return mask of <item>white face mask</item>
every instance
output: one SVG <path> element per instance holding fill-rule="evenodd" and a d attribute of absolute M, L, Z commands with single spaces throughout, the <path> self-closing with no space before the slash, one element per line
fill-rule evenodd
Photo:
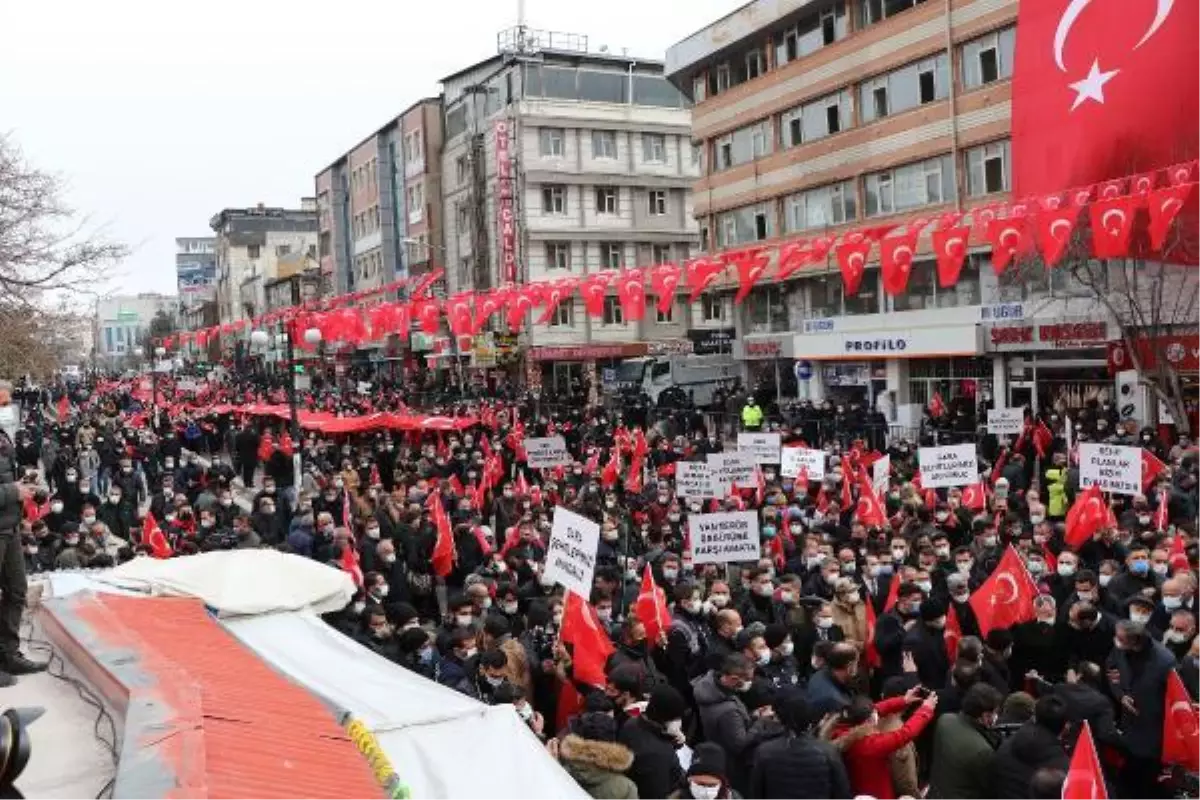
<path fill-rule="evenodd" d="M 689 789 L 692 797 L 698 800 L 714 800 L 719 796 L 721 789 L 721 785 L 713 786 L 708 786 L 689 781 Z"/>
<path fill-rule="evenodd" d="M 1182 605 L 1182 597 L 1178 596 L 1164 596 L 1162 598 L 1162 604 L 1165 609 L 1172 610 L 1179 609 Z"/>
<path fill-rule="evenodd" d="M 719 593 L 717 594 L 710 595 L 709 600 L 715 608 L 723 608 L 728 604 L 730 597 L 726 594 Z"/>
<path fill-rule="evenodd" d="M 1073 576 L 1076 571 L 1076 566 L 1072 563 L 1060 563 L 1057 566 L 1057 572 L 1060 576 L 1067 577 Z"/>
<path fill-rule="evenodd" d="M 1136 623 L 1143 624 L 1147 623 L 1150 618 L 1149 614 L 1144 613 L 1130 612 L 1130 620 Z"/>
<path fill-rule="evenodd" d="M 756 653 L 756 663 L 761 666 L 764 666 L 770 663 L 771 655 L 770 650 L 763 650 Z"/>
<path fill-rule="evenodd" d="M 468 627 L 472 625 L 474 621 L 473 615 L 467 614 L 466 615 L 460 614 L 455 617 L 456 624 L 461 627 Z"/>
<path fill-rule="evenodd" d="M 816 624 L 818 628 L 825 629 L 830 629 L 833 625 L 833 621 L 832 617 L 816 617 Z"/>
<path fill-rule="evenodd" d="M 781 655 L 786 657 L 792 655 L 794 651 L 794 643 L 790 641 L 786 641 L 779 646 L 778 650 Z"/>

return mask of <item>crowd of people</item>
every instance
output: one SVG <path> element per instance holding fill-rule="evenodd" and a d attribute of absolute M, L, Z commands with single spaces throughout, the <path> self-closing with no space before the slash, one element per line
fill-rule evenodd
<path fill-rule="evenodd" d="M 827 436 L 806 423 L 766 426 L 827 455 L 825 480 L 783 476 L 776 465 L 763 465 L 757 484 L 709 498 L 678 497 L 674 477 L 677 463 L 736 448 L 736 437 L 696 412 L 634 422 L 598 405 L 555 406 L 511 392 L 460 401 L 469 423 L 446 431 L 292 435 L 285 419 L 207 412 L 205 404 L 273 399 L 273 391 L 243 377 L 205 400 L 171 394 L 149 399 L 137 384 L 114 382 L 76 388 L 56 415 L 53 389 L 31 398 L 14 442 L 16 464 L 42 485 L 26 498 L 20 537 L 27 572 L 111 565 L 138 556 L 178 557 L 212 549 L 273 547 L 350 570 L 359 588 L 351 603 L 326 621 L 382 657 L 484 703 L 509 704 L 582 787 L 596 798 L 1059 797 L 1084 720 L 1088 722 L 1112 797 L 1169 796 L 1188 775 L 1177 765 L 1164 780 L 1164 703 L 1172 673 L 1197 696 L 1197 485 L 1200 454 L 1182 433 L 1124 429 L 1099 405 L 1076 417 L 1070 441 L 1118 441 L 1146 448 L 1166 465 L 1136 496 L 1111 495 L 1111 516 L 1083 545 L 1066 547 L 1066 518 L 1081 490 L 1076 457 L 1056 413 L 1032 417 L 1052 438 L 976 435 L 983 504 L 968 502 L 962 489 L 921 489 L 915 442 L 853 435 L 844 423 Z M 601 527 L 592 591 L 573 608 L 544 567 L 556 507 L 582 514 Z M 746 564 L 693 564 L 689 547 L 689 515 L 745 509 L 758 514 L 762 557 Z M 971 599 L 1010 551 L 1018 556 L 1038 589 L 1029 617 L 1007 627 L 981 626 Z M 359 396 L 326 389 L 303 399 L 305 406 L 348 414 L 401 406 L 402 386 Z M 860 519 L 856 473 L 883 454 L 891 459 L 881 522 Z M 579 612 L 608 634 L 601 676 L 582 675 L 580 651 L 563 630 Z M 538 471 L 524 461 L 525 439 L 561 434 L 572 459 L 569 465 Z M 651 620 L 638 611 L 647 571 L 662 594 L 668 620 Z"/>

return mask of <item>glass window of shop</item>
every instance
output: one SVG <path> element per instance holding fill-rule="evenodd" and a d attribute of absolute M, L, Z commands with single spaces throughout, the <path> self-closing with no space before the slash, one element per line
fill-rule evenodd
<path fill-rule="evenodd" d="M 806 279 L 801 285 L 808 290 L 806 317 L 812 319 L 879 313 L 881 308 L 881 297 L 879 287 L 879 272 L 877 268 L 867 268 L 858 291 L 853 297 L 845 294 L 841 273 L 829 273 Z"/>
<path fill-rule="evenodd" d="M 746 329 L 750 333 L 784 332 L 790 329 L 785 292 L 778 286 L 767 286 L 753 290 L 747 299 L 746 306 Z"/>
<path fill-rule="evenodd" d="M 905 311 L 978 305 L 981 301 L 980 266 L 985 257 L 972 255 L 965 260 L 957 283 L 953 287 L 943 288 L 938 283 L 936 261 L 915 261 L 906 292 L 891 298 L 891 311 Z"/>
<path fill-rule="evenodd" d="M 981 392 L 991 392 L 993 371 L 991 358 L 967 356 L 947 358 L 917 358 L 909 360 L 909 390 L 911 403 L 926 405 L 935 392 L 940 392 L 943 401 L 949 403 L 953 398 L 965 397 L 977 403 Z"/>
<path fill-rule="evenodd" d="M 861 284 L 857 292 L 853 295 L 848 295 L 843 290 L 843 314 L 849 316 L 857 315 L 878 314 L 881 309 L 881 296 L 879 282 L 879 268 L 868 268 L 864 272 Z"/>

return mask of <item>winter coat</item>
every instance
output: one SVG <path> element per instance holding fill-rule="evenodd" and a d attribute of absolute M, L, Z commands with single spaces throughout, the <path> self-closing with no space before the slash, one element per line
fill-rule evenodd
<path fill-rule="evenodd" d="M 1031 721 L 1024 724 L 1001 744 L 991 762 L 991 785 L 994 798 L 1025 798 L 1029 796 L 1030 782 L 1035 772 L 1044 767 L 1066 770 L 1069 765 L 1069 759 L 1061 742 L 1053 733 L 1038 723 Z"/>
<path fill-rule="evenodd" d="M 635 754 L 622 744 L 584 739 L 574 734 L 569 734 L 560 742 L 559 759 L 566 772 L 592 797 L 598 799 L 605 798 L 615 800 L 636 800 L 639 796 L 636 784 L 623 774 L 633 763 Z"/>
<path fill-rule="evenodd" d="M 667 796 L 683 779 L 684 773 L 677 757 L 675 739 L 658 723 L 643 716 L 630 718 L 622 727 L 617 740 L 632 751 L 634 758 L 632 765 L 626 774 L 636 784 L 639 797 L 658 798 Z"/>
<path fill-rule="evenodd" d="M 727 776 L 734 789 L 745 795 L 754 751 L 770 730 L 764 719 L 754 719 L 741 699 L 734 693 L 727 691 L 717 683 L 715 672 L 710 672 L 692 682 L 693 695 L 698 708 L 706 739 L 721 746 L 727 757 Z"/>
<path fill-rule="evenodd" d="M 918 760 L 915 742 L 909 742 L 892 753 L 889 760 L 893 790 L 897 796 L 906 796 L 915 797 L 919 796 L 920 788 L 918 774 Z M 889 733 L 903 728 L 904 721 L 900 715 L 894 714 L 880 718 L 879 726 L 880 732 Z"/>
<path fill-rule="evenodd" d="M 834 625 L 842 630 L 846 640 L 852 640 L 858 647 L 861 653 L 865 647 L 867 641 L 868 631 L 865 603 L 861 601 L 852 607 L 848 607 L 839 602 L 833 602 L 832 607 Z"/>
<path fill-rule="evenodd" d="M 883 799 L 897 797 L 892 779 L 890 758 L 893 753 L 910 743 L 933 720 L 934 712 L 932 707 L 922 704 L 902 727 L 885 733 L 877 724 L 866 723 L 851 727 L 841 726 L 833 730 L 833 745 L 842 752 L 854 794 L 871 796 Z M 908 704 L 904 696 L 881 701 L 874 706 L 880 717 L 902 713 Z"/>
<path fill-rule="evenodd" d="M 840 684 L 835 680 L 826 666 L 814 673 L 807 685 L 806 697 L 811 712 L 816 718 L 831 712 L 839 711 L 850 703 L 851 697 L 850 688 Z"/>
<path fill-rule="evenodd" d="M 853 796 L 847 772 L 840 753 L 830 743 L 807 734 L 799 735 L 788 734 L 763 743 L 757 752 L 752 771 L 748 796 L 765 800 L 780 798 L 828 798 L 836 800 Z"/>
<path fill-rule="evenodd" d="M 1151 640 L 1143 651 L 1125 651 L 1114 648 L 1109 656 L 1107 667 L 1120 673 L 1119 680 L 1109 685 L 1121 716 L 1119 724 L 1131 755 L 1146 758 L 1158 758 L 1161 752 L 1164 717 L 1164 701 L 1168 674 L 1175 666 L 1175 658 L 1161 643 Z M 1134 703 L 1137 714 L 1122 710 L 1121 697 L 1130 696 Z"/>
<path fill-rule="evenodd" d="M 927 798 L 991 798 L 995 791 L 990 782 L 991 764 L 995 754 L 993 739 L 975 720 L 959 712 L 940 716 L 934 729 L 929 784 Z"/>

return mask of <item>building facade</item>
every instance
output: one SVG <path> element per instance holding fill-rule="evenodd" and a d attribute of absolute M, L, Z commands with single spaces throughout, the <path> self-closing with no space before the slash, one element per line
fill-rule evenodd
<path fill-rule="evenodd" d="M 689 189 L 700 176 L 698 157 L 690 142 L 690 111 L 686 99 L 664 79 L 661 62 L 587 51 L 586 37 L 517 29 L 500 35 L 500 54 L 444 79 L 445 146 L 441 155 L 446 236 L 447 291 L 484 290 L 508 284 L 584 276 L 598 271 L 681 261 L 698 251 L 699 237 Z M 615 294 L 607 300 L 603 319 L 588 317 L 579 298 L 563 303 L 548 322 L 541 324 L 535 311 L 526 330 L 527 379 L 563 383 L 585 375 L 596 386 L 596 367 L 652 350 L 689 349 L 687 334 L 702 315 L 678 297 L 669 314 L 659 315 L 651 308 L 642 323 L 624 321 Z"/>
<path fill-rule="evenodd" d="M 213 216 L 209 224 L 216 234 L 217 301 L 219 323 L 224 324 L 252 318 L 264 312 L 263 286 L 277 277 L 280 260 L 287 260 L 297 254 L 316 260 L 318 244 L 316 200 L 304 199 L 299 209 L 268 208 L 261 204 L 252 208 L 225 209 Z"/>
<path fill-rule="evenodd" d="M 177 290 L 181 306 L 185 308 L 192 305 L 197 305 L 215 298 L 216 290 L 216 239 L 212 237 L 180 237 L 175 239 L 177 248 L 176 259 Z"/>
<path fill-rule="evenodd" d="M 441 217 L 441 173 L 442 119 L 440 98 L 426 98 L 414 104 L 317 174 L 315 180 L 319 226 L 319 256 L 323 281 L 329 293 L 337 294 L 374 288 L 425 271 L 440 262 L 443 249 Z"/>
<path fill-rule="evenodd" d="M 701 151 L 702 175 L 694 185 L 695 211 L 706 248 L 713 252 L 905 221 L 1010 199 L 1011 86 L 1017 0 L 807 0 L 756 0 L 669 48 L 666 59 L 668 78 L 694 101 L 692 137 Z M 781 396 L 882 405 L 897 424 L 910 424 L 936 390 L 945 398 L 995 395 L 998 405 L 1064 402 L 1071 405 L 1112 387 L 1104 361 L 1106 342 L 1117 333 L 1088 289 L 1075 283 L 1069 271 L 1028 264 L 995 275 L 987 243 L 973 238 L 961 277 L 953 288 L 940 288 L 927 229 L 905 293 L 890 297 L 883 292 L 876 249 L 858 294 L 846 296 L 835 258 L 784 281 L 763 280 L 733 315 L 738 337 L 734 347 L 749 381 L 772 383 Z"/>
<path fill-rule="evenodd" d="M 94 352 L 98 366 L 111 367 L 123 359 L 133 356 L 136 348 L 140 346 L 144 348 L 151 322 L 160 312 L 178 318 L 179 297 L 154 293 L 105 297 L 97 300 L 93 322 Z"/>

